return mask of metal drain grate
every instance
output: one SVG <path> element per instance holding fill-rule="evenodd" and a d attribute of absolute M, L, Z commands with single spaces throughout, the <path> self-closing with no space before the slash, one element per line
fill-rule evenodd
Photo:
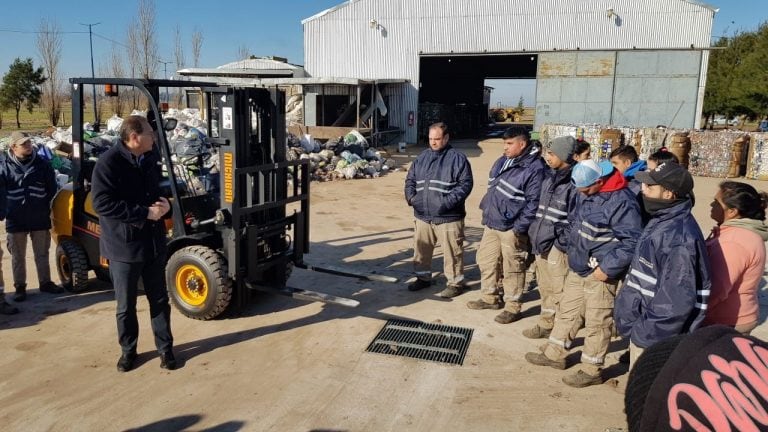
<path fill-rule="evenodd" d="M 430 324 L 418 321 L 402 320 L 389 320 L 367 348 L 366 352 L 394 355 L 445 363 L 462 365 L 473 334 L 473 329 L 448 326 L 437 324 Z"/>

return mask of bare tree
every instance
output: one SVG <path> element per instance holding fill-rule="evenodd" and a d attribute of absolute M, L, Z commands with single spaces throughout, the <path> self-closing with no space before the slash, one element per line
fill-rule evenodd
<path fill-rule="evenodd" d="M 123 64 L 123 58 L 117 45 L 113 43 L 111 56 L 110 60 L 111 72 L 112 77 L 121 78 L 125 76 L 125 72 Z M 121 117 L 122 117 L 124 108 L 125 96 L 118 89 L 118 95 L 110 97 L 110 102 L 113 113 Z"/>
<path fill-rule="evenodd" d="M 191 46 L 192 44 L 193 65 L 195 68 L 199 67 L 199 60 L 203 41 L 203 37 L 202 33 L 199 28 L 195 28 L 194 32 L 192 34 L 192 41 Z"/>
<path fill-rule="evenodd" d="M 143 79 L 149 79 L 153 77 L 157 71 L 158 64 L 157 59 L 158 44 L 156 35 L 155 6 L 154 0 L 139 0 L 138 23 L 138 44 L 140 56 L 139 71 Z"/>
<path fill-rule="evenodd" d="M 42 65 L 48 76 L 46 81 L 43 85 L 43 107 L 46 112 L 48 119 L 53 126 L 57 126 L 62 112 L 61 94 L 62 92 L 62 81 L 59 66 L 61 58 L 62 42 L 62 34 L 57 21 L 42 18 L 39 25 L 36 42 Z"/>
<path fill-rule="evenodd" d="M 131 20 L 128 25 L 127 34 L 128 58 L 129 72 L 131 78 L 136 78 L 137 75 L 140 56 L 139 43 L 138 24 L 135 20 Z M 137 109 L 138 103 L 136 93 L 132 88 L 130 90 L 132 97 L 132 109 Z"/>
<path fill-rule="evenodd" d="M 249 47 L 245 44 L 242 44 L 238 49 L 238 60 L 244 60 L 249 58 L 250 56 L 250 51 Z"/>
<path fill-rule="evenodd" d="M 177 24 L 175 28 L 174 35 L 174 52 L 176 67 L 177 71 L 185 67 L 185 57 L 184 48 L 181 36 L 181 27 Z M 183 95 L 181 87 L 175 90 L 176 96 L 176 107 L 180 108 L 182 103 Z"/>

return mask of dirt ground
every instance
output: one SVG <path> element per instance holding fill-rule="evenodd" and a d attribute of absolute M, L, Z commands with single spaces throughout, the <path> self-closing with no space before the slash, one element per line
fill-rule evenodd
<path fill-rule="evenodd" d="M 528 292 L 522 321 L 504 326 L 492 321 L 496 311 L 472 311 L 464 303 L 477 297 L 479 275 L 474 258 L 482 232 L 478 204 L 485 191 L 487 172 L 501 150 L 501 140 L 456 142 L 456 146 L 469 155 L 475 177 L 475 188 L 468 201 L 466 264 L 471 291 L 448 302 L 436 296 L 439 287 L 414 293 L 405 290 L 412 253 L 412 215 L 402 198 L 405 171 L 391 172 L 380 179 L 312 184 L 312 248 L 307 260 L 310 264 L 344 266 L 358 271 L 377 272 L 402 278 L 398 284 L 363 281 L 296 269 L 289 284 L 357 299 L 362 304 L 356 309 L 300 301 L 281 296 L 257 294 L 243 315 L 204 322 L 185 318 L 174 310 L 172 319 L 179 370 L 160 370 L 151 335 L 146 301 L 139 300 L 140 339 L 137 369 L 120 375 L 114 367 L 119 356 L 115 325 L 113 294 L 108 285 L 94 280 L 87 293 L 52 296 L 33 290 L 17 316 L 0 316 L 0 429 L 7 431 L 127 431 L 434 431 L 601 431 L 608 427 L 625 427 L 622 396 L 607 385 L 575 390 L 561 383 L 562 371 L 528 365 L 522 356 L 542 343 L 524 338 L 520 332 L 534 323 L 539 307 L 537 291 Z M 368 344 L 389 318 L 404 318 L 472 328 L 474 333 L 463 367 L 364 352 Z M 696 215 L 706 233 L 711 227 L 708 205 L 720 179 L 696 178 Z M 626 367 L 615 363 L 627 344 L 617 339 L 612 343 L 606 375 L 612 378 L 626 373 Z M 6 287 L 12 286 L 8 253 L 2 258 Z M 38 286 L 31 259 L 28 263 L 30 287 Z M 762 323 L 753 334 L 766 339 L 768 326 Z M 581 336 L 568 360 L 578 362 Z M 398 155 L 399 164 L 409 161 L 408 155 Z M 443 268 L 439 254 L 433 269 Z M 767 183 L 753 182 L 766 190 Z"/>

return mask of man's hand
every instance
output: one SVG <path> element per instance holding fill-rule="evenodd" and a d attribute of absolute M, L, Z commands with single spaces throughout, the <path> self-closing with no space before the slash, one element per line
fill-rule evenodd
<path fill-rule="evenodd" d="M 163 217 L 170 209 L 170 204 L 166 198 L 160 197 L 161 198 L 148 208 L 148 212 L 147 219 L 151 220 L 156 221 Z"/>
<path fill-rule="evenodd" d="M 609 279 L 607 275 L 599 268 L 601 267 L 596 267 L 593 273 L 594 280 L 595 279 L 602 282 L 608 281 L 607 280 Z"/>

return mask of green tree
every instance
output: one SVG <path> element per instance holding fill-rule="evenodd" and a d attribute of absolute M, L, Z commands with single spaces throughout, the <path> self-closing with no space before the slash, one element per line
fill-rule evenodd
<path fill-rule="evenodd" d="M 716 49 L 711 51 L 705 93 L 703 112 L 709 122 L 718 113 L 729 117 L 738 115 L 753 119 L 768 112 L 768 23 L 763 23 L 756 31 L 739 33 L 732 37 L 722 38 L 714 44 Z"/>
<path fill-rule="evenodd" d="M 44 76 L 42 67 L 35 69 L 31 58 L 23 60 L 16 58 L 10 68 L 8 73 L 4 75 L 0 89 L 0 107 L 10 106 L 15 109 L 17 129 L 21 127 L 19 119 L 19 113 L 23 105 L 31 113 L 35 105 L 40 104 L 41 91 L 39 87 L 47 80 Z"/>

